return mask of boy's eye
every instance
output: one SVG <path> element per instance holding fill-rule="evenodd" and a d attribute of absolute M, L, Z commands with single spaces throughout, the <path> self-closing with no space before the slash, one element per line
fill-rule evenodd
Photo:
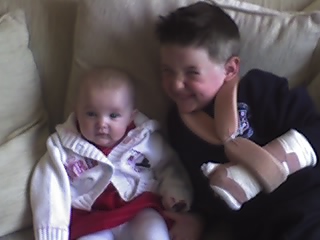
<path fill-rule="evenodd" d="M 186 73 L 189 75 L 199 75 L 199 72 L 194 70 L 191 70 Z"/>
<path fill-rule="evenodd" d="M 173 74 L 173 70 L 172 70 L 168 68 L 163 68 L 162 70 L 162 74 L 164 74 L 168 75 Z"/>
<path fill-rule="evenodd" d="M 114 119 L 120 116 L 118 113 L 111 113 L 110 116 L 110 118 Z"/>
<path fill-rule="evenodd" d="M 86 115 L 90 117 L 94 117 L 98 115 L 94 112 L 90 111 L 89 111 L 85 113 L 87 114 Z"/>

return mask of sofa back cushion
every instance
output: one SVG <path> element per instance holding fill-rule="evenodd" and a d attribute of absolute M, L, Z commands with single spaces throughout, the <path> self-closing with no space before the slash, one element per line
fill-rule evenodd
<path fill-rule="evenodd" d="M 79 4 L 75 33 L 73 64 L 66 105 L 66 115 L 72 110 L 74 95 L 77 88 L 79 76 L 88 68 L 95 66 L 108 65 L 120 67 L 130 72 L 136 78 L 139 94 L 138 105 L 140 109 L 150 116 L 163 121 L 167 105 L 167 100 L 161 89 L 159 77 L 159 57 L 158 52 L 159 46 L 154 34 L 154 27 L 159 15 L 164 15 L 176 8 L 196 2 L 196 0 L 169 0 L 165 1 L 149 0 L 132 1 L 128 0 L 81 0 Z M 260 68 L 288 78 L 291 85 L 300 84 L 309 78 L 312 56 L 320 35 L 320 12 L 306 13 L 285 13 L 234 0 L 216 0 L 219 5 L 229 13 L 239 26 L 241 32 L 243 44 L 241 55 L 242 62 L 241 73 L 245 73 L 252 68 Z"/>
<path fill-rule="evenodd" d="M 0 167 L 0 174 L 1 178 L 0 185 L 1 192 L 0 197 L 0 236 L 4 235 L 31 225 L 32 221 L 28 197 L 28 183 L 30 175 L 34 165 L 44 153 L 45 149 L 45 141 L 48 136 L 48 132 L 46 116 L 42 103 L 41 88 L 36 66 L 34 62 L 32 53 L 28 47 L 29 36 L 23 11 L 17 10 L 3 15 L 0 19 L 0 100 Z"/>
<path fill-rule="evenodd" d="M 269 8 L 281 11 L 299 11 L 303 10 L 306 6 L 317 0 L 244 0 L 247 2 L 263 6 L 267 8 Z"/>

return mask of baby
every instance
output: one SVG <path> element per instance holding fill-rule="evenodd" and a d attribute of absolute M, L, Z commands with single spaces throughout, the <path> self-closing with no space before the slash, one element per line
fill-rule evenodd
<path fill-rule="evenodd" d="M 163 210 L 180 211 L 189 211 L 192 193 L 188 178 L 175 153 L 164 140 L 158 132 L 159 126 L 157 122 L 149 119 L 135 108 L 135 96 L 133 84 L 129 76 L 125 73 L 116 69 L 106 68 L 100 68 L 89 71 L 83 78 L 78 93 L 74 112 L 69 117 L 66 122 L 56 127 L 56 132 L 51 135 L 47 142 L 47 152 L 37 165 L 32 178 L 31 187 L 31 203 L 33 215 L 35 238 L 39 240 L 60 240 L 75 239 L 86 240 L 97 239 L 112 240 L 116 239 L 127 240 L 165 240 L 170 239 L 168 231 L 170 220 L 164 217 Z"/>

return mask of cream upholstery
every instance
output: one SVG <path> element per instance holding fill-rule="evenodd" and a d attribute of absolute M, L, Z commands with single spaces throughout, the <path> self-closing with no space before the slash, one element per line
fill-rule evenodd
<path fill-rule="evenodd" d="M 240 0 L 242 1 L 256 4 L 257 5 L 263 6 L 267 8 L 275 9 L 281 11 L 289 11 L 302 10 L 306 7 L 311 3 L 315 1 L 313 0 L 268 0 Z"/>
<path fill-rule="evenodd" d="M 154 36 L 154 26 L 158 16 L 166 13 L 177 7 L 192 3 L 197 0 L 175 0 L 159 1 L 141 0 L 137 3 L 130 0 L 109 1 L 106 5 L 104 0 L 86 0 L 80 3 L 75 33 L 73 65 L 66 105 L 66 113 L 70 113 L 79 76 L 86 69 L 96 65 L 113 65 L 125 69 L 136 77 L 138 89 L 141 97 L 138 102 L 139 108 L 150 116 L 163 120 L 167 108 L 166 99 L 161 92 L 158 68 L 157 42 Z M 300 84 L 311 78 L 310 74 L 314 71 L 311 64 L 312 57 L 320 36 L 320 12 L 300 13 L 284 13 L 267 9 L 250 4 L 242 4 L 233 0 L 216 0 L 236 21 L 242 34 L 241 69 L 242 74 L 253 68 L 260 68 L 288 78 L 292 86 Z M 104 27 L 108 21 L 109 28 Z"/>
<path fill-rule="evenodd" d="M 157 45 L 153 38 L 151 25 L 142 32 L 142 38 L 129 33 L 137 34 L 139 27 L 139 21 L 155 17 L 155 13 L 163 13 L 180 4 L 186 4 L 193 0 L 147 0 L 104 0 L 105 8 L 96 9 L 88 7 L 98 0 L 0 0 L 0 16 L 19 7 L 25 12 L 29 34 L 30 53 L 26 47 L 28 42 L 24 42 L 24 49 L 29 55 L 29 65 L 19 65 L 23 58 L 6 67 L 10 74 L 17 74 L 17 70 L 29 73 L 18 80 L 19 84 L 8 81 L 9 77 L 4 78 L 1 57 L 3 53 L 1 45 L 10 41 L 2 42 L 3 29 L 0 19 L 0 85 L 1 97 L 5 98 L 0 106 L 0 117 L 2 125 L 0 129 L 0 173 L 1 177 L 0 212 L 0 240 L 33 240 L 31 225 L 32 218 L 28 202 L 28 181 L 32 168 L 43 152 L 47 129 L 46 112 L 48 116 L 50 129 L 53 130 L 54 125 L 64 120 L 64 114 L 71 110 L 73 92 L 77 85 L 77 77 L 84 68 L 99 64 L 119 65 L 131 71 L 140 81 L 138 85 L 141 92 L 145 94 L 139 101 L 142 109 L 151 116 L 162 120 L 167 106 L 165 97 L 161 92 L 156 68 L 157 54 L 155 50 Z M 248 59 L 246 69 L 257 63 L 254 59 L 267 53 L 276 58 L 271 61 L 260 61 L 259 65 L 288 77 L 296 82 L 310 82 L 309 89 L 316 102 L 320 107 L 320 74 L 317 65 L 319 61 L 319 46 L 314 50 L 319 38 L 319 18 L 318 13 L 310 15 L 309 13 L 320 8 L 320 0 L 243 0 L 235 5 L 235 0 L 217 0 L 226 7 L 239 23 L 243 31 L 247 31 L 244 37 L 253 42 L 246 42 L 253 45 L 254 40 L 246 34 L 252 34 L 263 43 L 264 50 L 255 46 L 258 52 L 243 51 L 243 57 Z M 40 85 L 36 83 L 38 77 L 30 78 L 32 72 L 25 70 L 34 67 L 32 55 L 37 67 L 32 73 L 40 76 Z M 100 32 L 105 29 L 105 25 L 117 23 L 124 28 L 112 28 L 104 34 Z M 286 68 L 277 68 L 276 61 L 281 61 L 276 56 L 280 53 Z M 27 40 L 23 34 L 9 42 L 13 45 L 16 41 Z M 95 46 L 105 44 L 105 48 L 89 48 L 93 38 Z M 135 17 L 130 28 L 127 23 L 128 19 L 119 16 Z M 80 7 L 76 28 L 77 9 L 79 1 L 85 1 Z M 247 30 L 247 24 L 258 27 L 251 32 Z M 15 87 L 25 85 L 27 91 L 22 91 Z M 41 90 L 45 111 L 41 104 L 39 88 Z M 301 11 L 298 13 L 283 13 L 278 11 Z M 103 27 L 94 24 L 101 24 L 101 18 L 105 20 Z M 152 14 L 144 15 L 144 11 L 152 11 Z M 265 9 L 247 2 L 270 8 Z M 145 103 L 144 99 L 151 100 L 149 105 Z M 305 7 L 307 14 L 300 13 Z M 117 7 L 118 17 L 113 7 Z M 104 16 L 103 11 L 108 12 L 108 16 Z M 100 34 L 93 37 L 89 33 Z M 133 7 L 139 4 L 146 3 L 139 7 Z M 226 239 L 221 236 L 213 239 Z M 270 39 L 262 39 L 261 36 L 265 36 Z M 292 69 L 293 64 L 299 67 Z M 19 19 L 19 14 L 13 18 Z"/>
<path fill-rule="evenodd" d="M 30 173 L 34 165 L 44 153 L 45 149 L 45 140 L 48 136 L 47 120 L 45 111 L 43 107 L 39 77 L 32 53 L 28 47 L 28 31 L 26 27 L 25 16 L 22 11 L 14 11 L 4 15 L 0 19 L 0 71 L 1 75 L 0 88 L 1 93 L 0 96 L 1 103 L 0 108 L 0 154 L 1 158 L 0 165 L 0 173 L 1 177 L 0 186 L 1 190 L 0 205 L 1 224 L 0 225 L 0 235 L 3 235 L 31 225 L 30 208 L 28 202 L 28 197 L 27 186 Z"/>
<path fill-rule="evenodd" d="M 63 120 L 62 116 L 64 101 L 69 75 L 72 52 L 73 31 L 76 14 L 77 0 L 0 0 L 0 14 L 15 9 L 20 8 L 24 10 L 26 14 L 28 28 L 30 35 L 30 44 L 38 69 L 41 80 L 45 105 L 48 110 L 51 129 L 55 125 Z"/>

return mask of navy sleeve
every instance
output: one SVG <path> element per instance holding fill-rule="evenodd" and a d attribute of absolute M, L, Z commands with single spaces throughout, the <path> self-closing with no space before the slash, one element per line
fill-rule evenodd
<path fill-rule="evenodd" d="M 294 129 L 298 131 L 306 137 L 316 153 L 319 160 L 320 148 L 320 118 L 313 102 L 307 91 L 304 87 L 297 87 L 289 90 L 288 81 L 284 78 L 282 78 L 269 73 L 258 70 L 252 70 L 247 75 L 241 85 L 243 85 L 242 94 L 250 97 L 248 100 L 252 109 L 252 116 L 254 127 L 258 129 L 263 135 L 267 136 L 267 139 L 272 140 L 280 136 L 289 130 Z"/>

